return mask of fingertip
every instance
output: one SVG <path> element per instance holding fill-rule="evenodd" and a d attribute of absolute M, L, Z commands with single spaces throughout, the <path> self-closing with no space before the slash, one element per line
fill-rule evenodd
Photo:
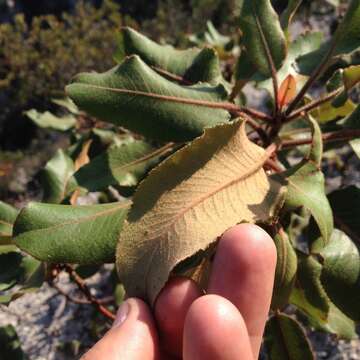
<path fill-rule="evenodd" d="M 139 299 L 133 298 L 129 298 L 120 308 L 112 328 L 106 334 L 82 359 L 87 360 L 103 359 L 112 360 L 124 359 L 125 360 L 159 360 L 159 349 L 158 338 L 155 323 L 149 308 L 145 302 Z"/>
<path fill-rule="evenodd" d="M 187 278 L 181 277 L 177 277 L 170 280 L 159 295 L 155 304 L 155 316 L 164 350 L 174 356 L 181 357 L 182 351 L 183 333 L 185 318 L 190 305 L 201 295 L 201 293 L 195 282 Z"/>
<path fill-rule="evenodd" d="M 237 308 L 229 300 L 217 295 L 206 295 L 194 301 L 189 310 L 185 320 L 183 354 L 184 360 L 191 359 L 206 359 L 210 360 L 214 359 L 230 360 L 240 358 L 246 360 L 252 359 L 252 353 L 245 322 Z"/>

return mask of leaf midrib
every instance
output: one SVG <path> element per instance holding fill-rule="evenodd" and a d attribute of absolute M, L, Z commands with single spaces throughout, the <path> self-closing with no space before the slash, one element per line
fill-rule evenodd
<path fill-rule="evenodd" d="M 118 210 L 127 208 L 127 207 L 133 202 L 130 201 L 122 203 L 120 205 L 113 208 L 102 211 L 95 214 L 90 215 L 83 217 L 82 216 L 79 220 L 75 220 L 64 222 L 60 224 L 55 225 L 44 228 L 42 228 L 31 230 L 25 231 L 25 234 L 40 232 L 45 232 L 63 227 L 69 225 L 80 224 L 89 220 L 98 218 L 99 217 L 115 212 Z M 19 233 L 16 237 L 23 235 L 23 233 Z"/>
<path fill-rule="evenodd" d="M 220 102 L 213 101 L 199 100 L 188 98 L 179 97 L 164 95 L 148 92 L 137 90 L 132 90 L 121 88 L 114 88 L 105 86 L 83 83 L 74 83 L 73 85 L 88 87 L 101 90 L 130 95 L 135 96 L 140 96 L 147 97 L 164 101 L 179 103 L 187 105 L 191 105 L 212 108 L 228 110 L 234 110 L 238 111 L 240 109 L 235 104 L 227 102 Z"/>

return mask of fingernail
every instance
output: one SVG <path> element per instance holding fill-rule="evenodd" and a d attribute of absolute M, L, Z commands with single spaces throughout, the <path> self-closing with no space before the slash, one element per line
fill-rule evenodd
<path fill-rule="evenodd" d="M 114 328 L 120 326 L 126 319 L 130 310 L 130 307 L 127 301 L 126 301 L 122 303 L 117 312 L 115 321 L 114 322 L 112 327 Z"/>

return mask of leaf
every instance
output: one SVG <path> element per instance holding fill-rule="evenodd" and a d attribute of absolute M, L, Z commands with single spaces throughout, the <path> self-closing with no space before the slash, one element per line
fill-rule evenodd
<path fill-rule="evenodd" d="M 168 45 L 160 45 L 132 29 L 128 27 L 124 27 L 122 32 L 123 38 L 124 53 L 128 56 L 133 55 L 137 55 L 147 64 L 157 70 L 161 70 L 180 77 L 192 83 L 203 82 L 207 82 L 215 85 L 222 81 L 222 77 L 221 73 L 219 60 L 215 50 L 209 48 L 205 48 L 201 50 L 197 48 L 193 48 L 185 50 L 178 50 Z"/>
<path fill-rule="evenodd" d="M 356 105 L 352 101 L 345 98 L 344 104 L 337 107 L 335 107 L 332 101 L 328 101 L 324 103 L 320 106 L 311 112 L 311 116 L 313 116 L 320 124 L 324 124 L 330 121 L 347 116 L 354 111 Z"/>
<path fill-rule="evenodd" d="M 134 203 L 119 241 L 117 251 L 117 268 L 120 280 L 124 285 L 128 295 L 148 299 L 152 303 L 167 280 L 170 273 L 177 264 L 201 250 L 205 250 L 229 227 L 241 222 L 267 221 L 275 216 L 282 201 L 284 187 L 274 179 L 267 177 L 262 167 L 269 155 L 261 148 L 249 141 L 245 132 L 245 123 L 239 121 L 206 130 L 204 135 L 178 151 L 155 168 L 140 185 L 134 197 Z"/>
<path fill-rule="evenodd" d="M 50 263 L 63 263 L 94 264 L 114 261 L 116 243 L 129 207 L 131 202 L 120 202 L 107 204 L 84 206 L 54 205 L 54 204 L 31 203 L 21 211 L 14 226 L 14 241 L 19 248 L 40 260 Z"/>
<path fill-rule="evenodd" d="M 21 344 L 16 332 L 15 328 L 11 325 L 9 325 L 0 327 L 0 341 L 1 355 L 1 359 L 6 360 L 25 360 L 29 358 L 24 354 L 21 348 Z"/>
<path fill-rule="evenodd" d="M 356 85 L 360 82 L 360 65 L 354 65 L 344 69 L 343 73 L 344 83 L 346 90 L 349 91 Z"/>
<path fill-rule="evenodd" d="M 336 306 L 348 316 L 355 321 L 360 321 L 360 311 L 359 307 L 360 297 L 360 255 L 357 247 L 346 234 L 336 229 L 333 233 L 329 243 L 320 251 L 323 267 L 321 275 L 321 281 L 327 294 Z"/>
<path fill-rule="evenodd" d="M 18 213 L 18 210 L 10 205 L 0 201 L 0 236 L 11 236 L 12 232 L 13 224 L 15 220 Z"/>
<path fill-rule="evenodd" d="M 290 73 L 281 84 L 279 88 L 278 98 L 278 102 L 280 109 L 287 105 L 295 98 L 296 94 L 296 81 L 294 77 Z"/>
<path fill-rule="evenodd" d="M 347 187 L 333 192 L 328 196 L 333 213 L 336 226 L 341 229 L 345 232 L 354 240 L 360 240 L 360 225 L 359 221 L 360 205 L 360 188 L 354 185 Z"/>
<path fill-rule="evenodd" d="M 323 34 L 319 32 L 310 32 L 303 34 L 299 35 L 295 40 L 290 42 L 287 56 L 283 64 L 277 73 L 278 79 L 280 83 L 284 81 L 289 74 L 295 77 L 297 85 L 299 87 L 303 86 L 307 79 L 307 76 L 299 75 L 296 63 L 296 59 L 300 56 L 310 52 L 316 49 L 320 46 L 323 36 Z M 260 74 L 256 74 L 253 78 L 257 83 L 258 87 L 267 89 L 269 91 L 273 92 L 272 80 L 270 79 L 264 80 L 267 78 Z"/>
<path fill-rule="evenodd" d="M 292 21 L 294 15 L 301 4 L 303 0 L 289 0 L 286 8 L 282 13 L 280 17 L 280 22 L 283 30 L 288 34 L 290 24 Z"/>
<path fill-rule="evenodd" d="M 161 156 L 169 153 L 172 149 L 172 145 L 166 145 L 159 149 L 155 149 L 147 143 L 142 141 L 134 141 L 134 142 L 123 144 L 119 146 L 115 145 L 110 147 L 103 153 L 91 160 L 91 162 L 83 167 L 74 174 L 74 183 L 81 187 L 85 188 L 89 191 L 97 191 L 105 189 L 108 186 L 118 184 L 122 186 L 135 186 L 143 177 L 149 168 L 158 162 Z"/>
<path fill-rule="evenodd" d="M 345 128 L 356 129 L 360 129 L 360 103 L 352 112 L 352 113 L 348 115 L 344 120 L 343 118 L 342 124 Z"/>
<path fill-rule="evenodd" d="M 162 77 L 149 67 L 137 56 L 130 56 L 122 64 L 103 74 L 93 73 L 84 73 L 77 76 L 73 83 L 66 87 L 66 91 L 77 105 L 91 114 L 105 121 L 109 121 L 154 139 L 169 141 L 186 141 L 202 134 L 205 127 L 210 127 L 229 120 L 230 114 L 223 109 L 213 108 L 226 98 L 226 93 L 222 84 L 214 87 L 204 84 L 188 87 L 178 85 L 169 81 Z"/>
<path fill-rule="evenodd" d="M 309 155 L 298 164 L 281 174 L 288 180 L 288 190 L 285 202 L 285 208 L 291 211 L 300 207 L 304 207 L 310 211 L 318 226 L 325 242 L 329 241 L 333 228 L 333 218 L 331 208 L 325 193 L 325 183 L 324 176 L 320 169 L 322 154 L 322 142 L 321 131 L 318 124 L 311 118 L 309 118 L 312 129 L 313 139 Z"/>
<path fill-rule="evenodd" d="M 349 143 L 353 150 L 356 154 L 359 159 L 360 157 L 360 137 L 359 139 L 355 139 L 350 141 Z"/>
<path fill-rule="evenodd" d="M 67 187 L 70 179 L 75 170 L 74 162 L 62 149 L 58 149 L 53 158 L 46 164 L 45 168 L 41 171 L 40 175 L 40 179 L 41 183 L 44 193 L 43 197 L 43 201 L 49 203 L 61 203 L 67 195 Z"/>
<path fill-rule="evenodd" d="M 360 45 L 360 0 L 352 0 L 348 8 L 348 10 L 341 23 L 338 27 L 331 40 L 325 43 L 318 49 L 310 53 L 305 55 L 298 59 L 298 65 L 301 73 L 305 75 L 310 75 L 319 64 L 319 59 L 322 59 L 329 51 L 332 47 L 332 58 L 346 54 L 350 54 L 359 49 Z"/>
<path fill-rule="evenodd" d="M 90 162 L 90 159 L 88 153 L 93 140 L 91 139 L 89 139 L 82 144 L 82 148 L 79 154 L 74 163 L 75 171 L 77 171 L 82 167 Z"/>
<path fill-rule="evenodd" d="M 268 55 L 270 55 L 274 63 L 276 69 L 279 69 L 283 63 L 287 53 L 285 36 L 282 30 L 278 16 L 271 4 L 270 0 L 238 0 L 237 5 L 240 12 L 239 22 L 240 28 L 243 34 L 242 38 L 242 42 L 246 49 L 250 60 L 261 73 L 270 76 L 271 72 L 268 61 Z"/>
<path fill-rule="evenodd" d="M 75 104 L 74 104 L 70 98 L 66 97 L 65 98 L 53 99 L 52 98 L 51 102 L 65 109 L 71 113 L 75 115 L 79 115 L 79 110 Z"/>
<path fill-rule="evenodd" d="M 50 128 L 61 131 L 66 131 L 74 127 L 76 123 L 76 118 L 72 115 L 67 115 L 60 117 L 58 117 L 48 111 L 41 113 L 34 109 L 25 112 L 25 114 L 37 125 L 42 128 Z"/>
<path fill-rule="evenodd" d="M 7 290 L 18 284 L 24 283 L 30 277 L 34 270 L 38 267 L 40 263 L 36 260 L 28 256 L 23 256 L 20 252 L 16 251 L 2 252 L 0 254 L 0 291 Z"/>
<path fill-rule="evenodd" d="M 308 256 L 299 253 L 298 261 L 299 259 L 296 287 L 294 288 L 290 298 L 290 303 L 296 306 L 308 319 L 311 325 L 317 329 L 331 333 L 345 339 L 351 339 L 356 338 L 355 323 L 336 307 L 331 301 L 325 291 L 321 281 L 321 274 L 322 268 L 321 264 L 317 261 L 317 257 L 312 255 Z"/>
<path fill-rule="evenodd" d="M 310 342 L 303 328 L 298 321 L 282 312 L 271 317 L 266 324 L 265 335 L 265 346 L 267 350 L 269 360 L 311 360 L 315 359 Z"/>
<path fill-rule="evenodd" d="M 274 241 L 277 249 L 277 260 L 275 276 L 273 296 L 271 306 L 272 309 L 280 309 L 288 304 L 289 297 L 294 285 L 297 269 L 297 256 L 293 247 L 286 233 L 283 229 L 280 229 L 274 237 Z"/>

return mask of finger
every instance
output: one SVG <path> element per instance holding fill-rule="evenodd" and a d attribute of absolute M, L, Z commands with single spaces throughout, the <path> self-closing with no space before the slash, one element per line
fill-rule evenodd
<path fill-rule="evenodd" d="M 87 353 L 83 356 L 82 360 L 160 360 L 159 352 L 158 339 L 153 318 L 147 305 L 142 301 L 138 299 L 127 299 L 121 306 L 118 312 L 117 317 L 112 327 L 100 341 Z"/>
<path fill-rule="evenodd" d="M 232 228 L 225 233 L 219 243 L 211 272 L 208 290 L 208 293 L 218 294 L 226 298 L 230 301 L 238 308 L 244 319 L 247 327 L 255 359 L 258 356 L 265 324 L 267 318 L 271 300 L 276 262 L 276 250 L 272 238 L 263 230 L 257 226 L 249 224 L 241 224 Z"/>
<path fill-rule="evenodd" d="M 234 305 L 226 299 L 217 295 L 205 295 L 194 302 L 191 306 L 186 317 L 184 331 L 183 360 L 201 359 L 214 360 L 232 360 L 236 359 L 249 360 L 253 360 L 253 356 L 249 339 L 245 323 L 240 313 Z"/>
<path fill-rule="evenodd" d="M 190 306 L 201 294 L 201 293 L 194 281 L 184 278 L 178 277 L 170 280 L 161 292 L 155 304 L 155 314 L 160 336 L 160 341 L 164 350 L 177 358 L 181 358 L 182 352 L 184 323 L 186 315 Z"/>

